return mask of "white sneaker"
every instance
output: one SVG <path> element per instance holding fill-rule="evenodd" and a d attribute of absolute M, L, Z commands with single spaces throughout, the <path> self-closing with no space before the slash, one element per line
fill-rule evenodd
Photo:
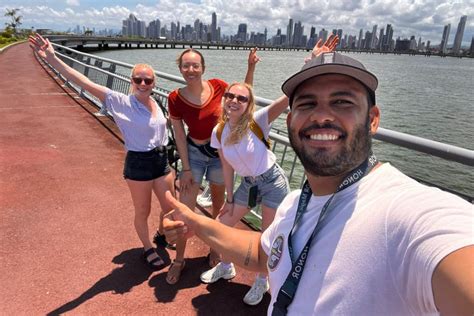
<path fill-rule="evenodd" d="M 247 293 L 243 299 L 244 303 L 248 304 L 249 305 L 256 305 L 260 303 L 263 298 L 264 294 L 269 290 L 269 284 L 267 278 L 264 279 L 257 277 L 251 288 Z"/>
<path fill-rule="evenodd" d="M 234 278 L 236 274 L 236 272 L 233 264 L 231 262 L 229 268 L 225 268 L 222 263 L 223 262 L 219 262 L 216 266 L 209 270 L 202 273 L 200 277 L 201 281 L 204 283 L 213 283 L 217 281 L 222 278 L 228 280 Z"/>

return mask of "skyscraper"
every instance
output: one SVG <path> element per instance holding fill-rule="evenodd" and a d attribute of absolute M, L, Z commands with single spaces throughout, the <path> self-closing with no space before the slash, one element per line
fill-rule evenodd
<path fill-rule="evenodd" d="M 122 34 L 125 36 L 136 36 L 145 37 L 146 35 L 146 23 L 143 21 L 138 20 L 135 15 L 131 14 L 130 14 L 128 19 L 122 21 Z"/>
<path fill-rule="evenodd" d="M 384 38 L 384 28 L 381 28 L 379 34 L 378 42 L 376 48 L 377 46 L 377 50 L 382 51 L 383 44 Z"/>
<path fill-rule="evenodd" d="M 465 28 L 467 17 L 466 15 L 465 15 L 461 17 L 459 22 L 458 25 L 454 41 L 453 48 L 452 50 L 453 54 L 459 54 L 460 48 L 461 48 L 462 40 Z"/>
<path fill-rule="evenodd" d="M 291 45 L 293 41 L 293 19 L 290 18 L 289 21 L 287 28 L 287 46 L 291 46 Z"/>
<path fill-rule="evenodd" d="M 374 25 L 373 28 L 371 36 L 370 45 L 369 44 L 367 48 L 370 49 L 374 49 L 376 45 L 377 37 L 377 33 L 376 35 L 377 29 L 377 25 Z"/>
<path fill-rule="evenodd" d="M 327 40 L 328 36 L 328 31 L 323 28 L 319 33 L 318 39 L 321 39 L 323 43 Z"/>
<path fill-rule="evenodd" d="M 302 39 L 304 30 L 304 28 L 301 23 L 301 21 L 298 21 L 298 22 L 294 24 L 294 33 L 293 33 L 291 46 L 297 47 L 304 46 L 305 46 L 306 43 L 302 43 Z"/>
<path fill-rule="evenodd" d="M 440 53 L 445 54 L 446 54 L 447 50 L 447 44 L 449 37 L 451 24 L 447 24 L 444 28 L 441 42 L 440 47 Z"/>
<path fill-rule="evenodd" d="M 471 41 L 470 52 L 470 56 L 474 56 L 474 36 L 473 36 Z"/>
<path fill-rule="evenodd" d="M 211 32 L 211 40 L 214 42 L 218 41 L 217 34 L 217 17 L 215 12 L 213 12 L 212 15 Z"/>
<path fill-rule="evenodd" d="M 241 25 L 240 23 L 238 27 L 237 40 L 241 43 L 246 43 L 247 39 L 247 24 L 243 23 Z"/>
<path fill-rule="evenodd" d="M 363 30 L 361 27 L 359 34 L 358 42 L 357 47 L 359 49 L 363 48 L 362 47 L 362 42 Z"/>
<path fill-rule="evenodd" d="M 338 43 L 337 47 L 339 50 L 342 46 L 343 40 L 342 33 L 343 35 L 343 30 L 341 29 L 337 29 L 337 34 L 339 38 L 339 45 Z"/>
<path fill-rule="evenodd" d="M 392 51 L 393 49 L 392 43 L 393 39 L 393 29 L 391 25 L 392 24 L 387 24 L 386 29 L 386 33 L 385 33 L 383 45 L 382 50 L 385 51 Z"/>

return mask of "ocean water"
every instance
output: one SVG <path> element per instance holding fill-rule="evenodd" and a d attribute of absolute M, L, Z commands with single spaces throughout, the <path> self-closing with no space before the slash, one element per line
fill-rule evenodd
<path fill-rule="evenodd" d="M 377 103 L 381 109 L 381 127 L 390 129 L 474 150 L 474 100 L 473 89 L 474 59 L 461 58 L 450 58 L 382 54 L 350 53 L 349 55 L 359 60 L 378 77 Z M 405 149 L 378 141 L 374 141 L 374 151 L 380 160 L 388 161 L 412 177 L 458 191 L 474 197 L 474 171 L 471 167 Z M 281 95 L 281 84 L 292 74 L 300 69 L 307 54 L 303 52 L 271 51 L 260 51 L 261 62 L 257 66 L 254 79 L 254 89 L 258 96 L 273 99 Z M 205 58 L 206 65 L 205 78 L 220 78 L 228 82 L 243 81 L 246 73 L 248 51 L 226 50 L 201 50 Z M 180 76 L 175 60 L 182 49 L 136 49 L 106 51 L 94 53 L 101 56 L 133 64 L 141 62 L 151 64 L 156 70 Z M 168 90 L 180 87 L 177 83 L 163 84 Z M 282 119 L 274 124 L 286 130 Z"/>

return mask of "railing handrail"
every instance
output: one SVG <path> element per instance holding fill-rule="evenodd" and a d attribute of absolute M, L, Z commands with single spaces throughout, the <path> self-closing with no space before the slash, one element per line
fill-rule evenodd
<path fill-rule="evenodd" d="M 416 151 L 424 153 L 441 158 L 446 160 L 453 161 L 469 166 L 474 166 L 474 151 L 464 148 L 436 141 L 413 135 L 384 128 L 379 128 L 374 138 L 378 140 Z M 53 43 L 54 46 L 63 50 L 69 51 L 75 54 L 87 57 L 131 69 L 134 68 L 132 64 L 81 52 L 68 47 Z M 180 77 L 162 72 L 155 71 L 156 76 L 161 78 L 182 84 L 186 82 Z M 74 59 L 75 62 L 81 63 L 84 66 L 91 67 L 102 73 L 107 74 L 122 80 L 131 80 L 128 78 L 126 79 L 116 74 L 100 68 L 80 62 Z M 270 104 L 272 100 L 256 96 L 256 102 L 258 106 L 266 106 Z M 271 138 L 277 137 L 282 138 L 276 133 L 270 133 Z M 67 55 L 58 53 L 64 58 L 73 59 Z M 164 93 L 160 93 L 164 97 L 168 97 Z M 284 143 L 289 144 L 287 138 Z"/>

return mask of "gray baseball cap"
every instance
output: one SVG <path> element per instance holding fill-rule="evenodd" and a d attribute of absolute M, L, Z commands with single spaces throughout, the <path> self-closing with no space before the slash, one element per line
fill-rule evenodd
<path fill-rule="evenodd" d="M 378 80 L 376 76 L 367 70 L 363 64 L 352 58 L 336 52 L 331 52 L 329 53 L 324 53 L 312 59 L 305 64 L 300 71 L 293 75 L 284 82 L 282 86 L 283 93 L 291 99 L 297 87 L 308 79 L 325 74 L 340 74 L 349 76 L 361 82 L 367 89 L 374 104 L 375 104 L 375 91 L 378 85 Z"/>

